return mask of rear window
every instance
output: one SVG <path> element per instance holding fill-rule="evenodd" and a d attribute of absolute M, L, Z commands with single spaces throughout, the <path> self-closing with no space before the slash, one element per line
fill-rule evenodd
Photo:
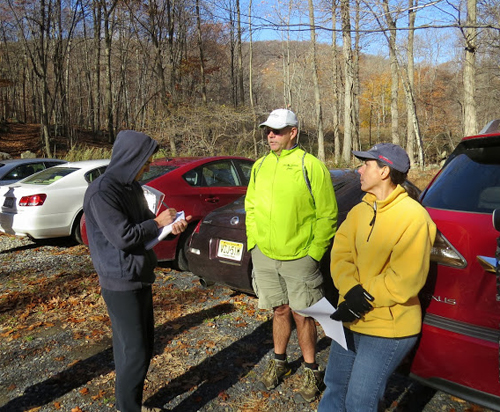
<path fill-rule="evenodd" d="M 445 165 L 441 173 L 427 190 L 422 200 L 423 205 L 429 207 L 457 211 L 484 213 L 492 213 L 495 209 L 500 208 L 500 138 L 488 139 L 480 139 L 463 142 L 459 145 Z M 490 143 L 494 140 L 494 144 Z"/>
<path fill-rule="evenodd" d="M 150 168 L 148 172 L 144 173 L 141 180 L 140 181 L 140 185 L 145 184 L 158 177 L 168 173 L 173 170 L 174 170 L 178 167 L 174 166 L 168 166 L 150 165 Z"/>
<path fill-rule="evenodd" d="M 56 167 L 52 168 L 46 169 L 27 178 L 22 182 L 28 184 L 35 184 L 48 185 L 80 169 L 77 168 L 60 167 Z"/>

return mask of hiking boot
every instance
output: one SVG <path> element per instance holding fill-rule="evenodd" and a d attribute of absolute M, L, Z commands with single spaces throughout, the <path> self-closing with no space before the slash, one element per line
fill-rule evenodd
<path fill-rule="evenodd" d="M 279 384 L 282 377 L 290 375 L 291 371 L 291 368 L 286 360 L 282 361 L 275 359 L 271 359 L 268 364 L 260 381 L 259 384 L 262 390 L 271 390 L 275 388 Z"/>
<path fill-rule="evenodd" d="M 324 390 L 325 386 L 323 380 L 324 372 L 318 369 L 314 370 L 306 367 L 304 370 L 304 377 L 303 382 L 297 393 L 294 398 L 298 402 L 311 402 L 315 399 L 318 394 Z"/>

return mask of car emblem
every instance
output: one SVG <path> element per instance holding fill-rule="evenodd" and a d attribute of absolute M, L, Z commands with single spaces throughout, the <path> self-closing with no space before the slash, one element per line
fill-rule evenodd
<path fill-rule="evenodd" d="M 230 219 L 230 224 L 233 225 L 238 225 L 239 223 L 239 217 L 237 216 L 235 216 Z"/>

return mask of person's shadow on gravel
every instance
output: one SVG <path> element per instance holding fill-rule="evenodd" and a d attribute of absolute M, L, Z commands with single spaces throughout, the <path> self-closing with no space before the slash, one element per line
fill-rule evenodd
<path fill-rule="evenodd" d="M 158 407 L 167 404 L 178 396 L 183 394 L 193 387 L 199 386 L 170 411 L 186 412 L 197 411 L 212 400 L 234 385 L 244 376 L 248 374 L 273 347 L 272 342 L 269 338 L 271 334 L 272 320 L 268 320 L 259 325 L 255 330 L 202 362 L 182 375 L 171 381 L 162 389 L 145 401 L 145 405 Z"/>
<path fill-rule="evenodd" d="M 74 389 L 78 388 L 94 378 L 108 373 L 114 370 L 112 347 L 110 347 L 84 360 L 77 362 L 70 367 L 47 379 L 41 382 L 26 388 L 23 395 L 12 400 L 0 407 L 1 412 L 18 412 L 29 410 L 36 407 L 40 407 L 61 397 Z M 204 310 L 175 319 L 160 326 L 155 329 L 155 336 L 168 336 L 172 337 L 188 328 L 196 326 L 202 323 L 205 319 L 210 319 L 216 316 L 233 312 L 238 309 L 232 304 L 228 303 L 224 303 L 215 306 L 209 309 Z M 183 328 L 177 329 L 173 328 L 172 324 L 182 324 Z"/>

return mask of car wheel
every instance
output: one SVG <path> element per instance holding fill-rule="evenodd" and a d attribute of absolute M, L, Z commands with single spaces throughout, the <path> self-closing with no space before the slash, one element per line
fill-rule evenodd
<path fill-rule="evenodd" d="M 189 240 L 195 228 L 196 228 L 197 222 L 192 222 L 194 223 L 189 224 L 185 231 L 181 234 L 178 242 L 176 256 L 174 261 L 174 265 L 177 270 L 182 271 L 189 271 L 189 266 L 187 258 L 187 252 L 189 245 Z"/>
<path fill-rule="evenodd" d="M 80 212 L 75 221 L 73 225 L 71 237 L 79 244 L 83 244 L 83 241 L 81 233 L 80 224 L 81 219 L 83 215 L 83 212 Z"/>

